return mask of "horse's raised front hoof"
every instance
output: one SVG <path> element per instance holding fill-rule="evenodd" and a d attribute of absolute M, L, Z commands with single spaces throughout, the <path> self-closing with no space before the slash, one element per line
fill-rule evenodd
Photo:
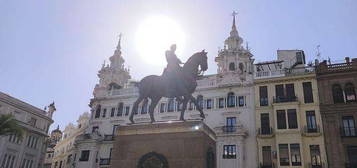
<path fill-rule="evenodd" d="M 205 115 L 204 114 L 200 114 L 200 117 L 203 119 L 205 119 Z"/>

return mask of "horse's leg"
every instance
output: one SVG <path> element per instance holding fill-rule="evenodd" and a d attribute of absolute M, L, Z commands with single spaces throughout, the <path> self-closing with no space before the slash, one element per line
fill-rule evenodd
<path fill-rule="evenodd" d="M 182 107 L 181 111 L 180 120 L 184 121 L 184 113 L 187 107 L 187 105 L 189 98 L 187 98 L 186 95 L 182 101 Z"/>
<path fill-rule="evenodd" d="M 196 109 L 200 112 L 200 116 L 203 120 L 205 117 L 205 116 L 202 109 L 201 108 L 198 104 L 197 99 L 196 101 L 196 97 L 195 99 L 192 95 L 190 95 L 190 99 L 194 104 L 196 107 Z"/>
<path fill-rule="evenodd" d="M 162 97 L 154 97 L 152 98 L 151 99 L 151 103 L 149 107 L 149 111 L 151 122 L 151 123 L 155 122 L 154 115 L 154 110 L 156 106 L 161 98 Z"/>
<path fill-rule="evenodd" d="M 136 101 L 135 101 L 130 115 L 129 120 L 132 122 L 130 123 L 134 123 L 133 117 L 135 112 L 139 111 L 138 110 L 138 107 L 139 103 L 146 97 L 140 96 L 139 97 Z"/>

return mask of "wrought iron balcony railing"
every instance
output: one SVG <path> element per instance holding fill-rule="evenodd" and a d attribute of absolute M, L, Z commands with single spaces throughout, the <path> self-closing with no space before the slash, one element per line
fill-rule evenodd
<path fill-rule="evenodd" d="M 222 129 L 223 132 L 226 133 L 233 133 L 237 132 L 237 126 L 223 126 Z"/>
<path fill-rule="evenodd" d="M 314 126 L 315 127 L 311 126 L 304 126 L 303 132 L 304 134 L 317 133 L 321 133 L 320 126 L 318 125 Z"/>
<path fill-rule="evenodd" d="M 272 135 L 273 133 L 273 128 L 272 127 L 269 127 L 265 128 L 258 128 L 257 133 L 259 135 Z"/>
<path fill-rule="evenodd" d="M 100 165 L 110 165 L 110 160 L 112 159 L 108 158 L 101 158 L 99 164 Z"/>
<path fill-rule="evenodd" d="M 280 103 L 293 102 L 297 102 L 297 100 L 298 100 L 296 96 L 276 96 L 278 97 L 274 97 L 273 100 L 274 103 Z"/>

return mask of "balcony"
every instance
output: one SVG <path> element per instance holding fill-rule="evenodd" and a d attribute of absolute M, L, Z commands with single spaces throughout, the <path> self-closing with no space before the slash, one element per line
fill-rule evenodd
<path fill-rule="evenodd" d="M 223 133 L 233 133 L 237 132 L 237 126 L 223 126 L 222 129 Z"/>
<path fill-rule="evenodd" d="M 341 127 L 340 131 L 341 135 L 341 137 L 357 137 L 357 132 L 355 127 Z"/>
<path fill-rule="evenodd" d="M 285 96 L 278 96 L 273 98 L 273 103 L 282 103 L 293 102 L 297 102 L 298 100 L 296 96 L 289 96 L 291 97 Z"/>
<path fill-rule="evenodd" d="M 304 126 L 302 133 L 304 136 L 320 136 L 321 134 L 320 126 L 318 124 L 315 128 L 307 126 Z"/>
<path fill-rule="evenodd" d="M 104 135 L 103 141 L 113 141 L 114 139 L 114 135 L 110 134 L 111 135 Z"/>
<path fill-rule="evenodd" d="M 267 164 L 261 163 L 260 162 L 259 168 L 275 168 L 275 167 L 274 163 Z"/>
<path fill-rule="evenodd" d="M 274 129 L 270 127 L 268 128 L 258 128 L 257 133 L 258 137 L 263 138 L 269 138 L 274 136 L 273 130 Z"/>
<path fill-rule="evenodd" d="M 264 97 L 266 98 L 260 98 L 260 106 L 268 106 L 269 105 L 268 98 Z"/>
<path fill-rule="evenodd" d="M 110 160 L 112 159 L 108 158 L 101 158 L 99 164 L 100 165 L 110 165 Z"/>

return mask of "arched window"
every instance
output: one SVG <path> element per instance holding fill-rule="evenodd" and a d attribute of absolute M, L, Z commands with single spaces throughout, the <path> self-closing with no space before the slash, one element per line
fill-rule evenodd
<path fill-rule="evenodd" d="M 334 103 L 344 103 L 343 91 L 340 85 L 339 84 L 335 84 L 332 86 L 332 90 Z"/>
<path fill-rule="evenodd" d="M 344 92 L 345 91 L 346 102 L 355 102 L 356 100 L 356 94 L 354 86 L 352 83 L 347 83 L 345 86 Z"/>
<path fill-rule="evenodd" d="M 229 92 L 227 96 L 227 106 L 230 107 L 235 107 L 235 100 L 236 102 L 235 98 L 235 94 L 233 92 Z"/>
<path fill-rule="evenodd" d="M 118 116 L 122 116 L 123 112 L 124 105 L 121 101 L 118 105 L 117 117 Z"/>
<path fill-rule="evenodd" d="M 203 104 L 204 106 L 203 100 L 203 96 L 202 95 L 198 95 L 197 98 L 197 102 L 200 109 L 203 109 Z"/>
<path fill-rule="evenodd" d="M 169 98 L 168 100 L 168 104 L 167 111 L 169 112 L 173 112 L 174 110 L 174 99 L 173 98 Z"/>
<path fill-rule="evenodd" d="M 235 71 L 236 70 L 235 63 L 231 62 L 229 65 L 229 70 L 231 71 Z"/>
<path fill-rule="evenodd" d="M 101 109 L 101 105 L 98 105 L 95 112 L 95 118 L 99 118 L 100 116 Z"/>

